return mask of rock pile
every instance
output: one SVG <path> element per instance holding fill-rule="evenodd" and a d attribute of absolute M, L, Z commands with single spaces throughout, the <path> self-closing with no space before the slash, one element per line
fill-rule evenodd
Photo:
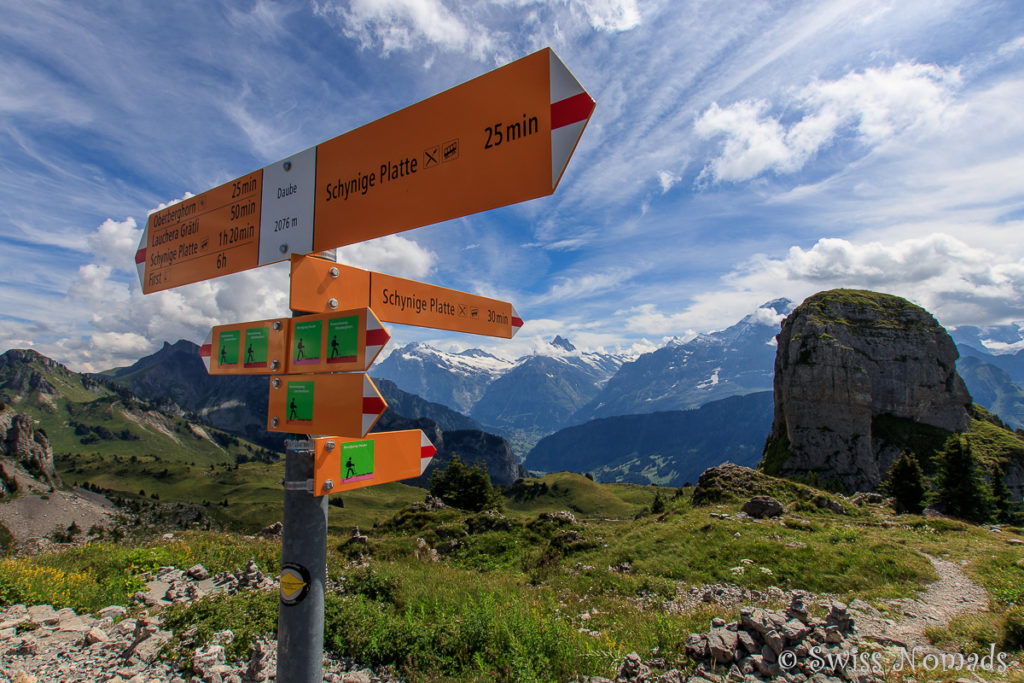
<path fill-rule="evenodd" d="M 206 595 L 223 590 L 233 595 L 241 590 L 275 590 L 278 585 L 275 578 L 266 576 L 251 557 L 244 569 L 239 569 L 234 572 L 221 572 L 211 579 L 207 570 L 200 564 L 195 565 L 187 570 L 183 570 L 170 566 L 161 567 L 156 573 L 146 575 L 147 590 L 137 592 L 132 596 L 133 601 L 147 607 L 162 606 L 173 603 L 187 603 Z"/>
<path fill-rule="evenodd" d="M 252 645 L 247 661 L 227 662 L 224 646 L 234 639 L 232 631 L 222 631 L 214 635 L 210 642 L 195 650 L 187 662 L 172 662 L 158 656 L 174 634 L 161 628 L 161 617 L 144 613 L 131 617 L 123 606 L 111 606 L 100 610 L 98 618 L 69 609 L 55 610 L 51 605 L 14 605 L 0 612 L 0 680 L 27 683 L 54 681 L 73 683 L 256 683 L 276 679 L 277 643 L 269 639 L 258 640 Z M 335 683 L 372 683 L 395 680 L 389 672 L 361 668 L 349 659 L 340 660 L 324 656 L 324 681 Z"/>
<path fill-rule="evenodd" d="M 801 594 L 796 594 L 787 610 L 769 610 L 753 607 L 742 607 L 739 622 L 726 623 L 723 619 L 713 619 L 711 630 L 705 634 L 690 634 L 686 644 L 687 653 L 699 662 L 696 674 L 709 680 L 717 672 L 739 680 L 775 680 L 778 676 L 802 674 L 806 679 L 814 675 L 833 676 L 842 674 L 839 670 L 823 670 L 823 662 L 828 661 L 827 654 L 833 651 L 848 651 L 852 647 L 847 641 L 853 634 L 854 622 L 845 604 L 834 600 L 828 606 L 829 612 L 822 621 L 810 617 Z"/>
<path fill-rule="evenodd" d="M 598 676 L 585 679 L 586 683 L 760 683 L 766 681 L 785 681 L 789 683 L 843 683 L 850 681 L 873 683 L 882 680 L 849 667 L 857 662 L 849 658 L 859 640 L 854 628 L 854 621 L 846 605 L 832 600 L 825 606 L 829 612 L 820 621 L 811 617 L 800 592 L 793 592 L 789 607 L 784 610 L 771 610 L 748 606 L 741 608 L 739 621 L 728 623 L 722 618 L 713 618 L 709 632 L 689 635 L 686 644 L 687 654 L 699 663 L 689 674 L 676 669 L 667 670 L 665 659 L 656 658 L 645 661 L 636 653 L 628 654 L 620 665 L 614 682 Z"/>
<path fill-rule="evenodd" d="M 143 615 L 136 618 L 128 617 L 124 606 L 111 606 L 100 610 L 98 618 L 85 614 L 80 615 L 68 608 L 56 610 L 51 605 L 13 605 L 0 613 L 0 669 L 17 680 L 18 673 L 27 674 L 22 681 L 92 681 L 157 680 L 183 683 L 188 680 L 157 659 L 160 650 L 171 638 L 171 633 L 161 629 L 159 618 Z"/>

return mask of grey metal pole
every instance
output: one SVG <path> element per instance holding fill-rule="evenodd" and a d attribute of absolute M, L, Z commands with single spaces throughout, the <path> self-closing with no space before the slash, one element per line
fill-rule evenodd
<path fill-rule="evenodd" d="M 322 683 L 323 677 L 324 599 L 326 576 L 327 513 L 328 507 L 327 496 L 312 496 L 314 470 L 313 443 L 307 440 L 286 440 L 285 481 L 281 563 L 281 595 L 278 626 L 278 654 L 277 683 Z"/>

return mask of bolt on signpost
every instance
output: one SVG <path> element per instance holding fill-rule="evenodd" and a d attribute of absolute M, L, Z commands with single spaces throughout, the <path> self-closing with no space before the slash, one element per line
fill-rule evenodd
<path fill-rule="evenodd" d="M 286 441 L 277 680 L 304 683 L 322 680 L 323 608 L 326 567 L 327 494 L 420 476 L 436 451 L 420 430 L 367 434 L 388 406 L 365 373 L 389 338 L 380 321 L 511 339 L 524 322 L 511 303 L 333 263 L 314 253 L 552 194 L 594 109 L 594 102 L 551 49 L 547 48 L 390 115 L 150 215 L 135 258 L 142 289 L 146 294 L 291 259 L 290 306 L 297 316 L 213 327 L 199 353 L 211 375 L 270 374 L 267 430 L 295 434 L 337 434 Z"/>

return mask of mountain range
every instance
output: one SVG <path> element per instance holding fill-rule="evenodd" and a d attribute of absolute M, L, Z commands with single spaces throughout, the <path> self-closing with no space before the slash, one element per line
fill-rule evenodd
<path fill-rule="evenodd" d="M 600 480 L 675 485 L 694 480 L 703 468 L 725 460 L 753 466 L 759 458 L 772 416 L 771 393 L 778 322 L 792 309 L 791 301 L 779 299 L 767 302 L 733 326 L 684 341 L 675 340 L 654 351 L 637 356 L 579 351 L 569 340 L 556 336 L 542 351 L 510 362 L 475 348 L 454 354 L 415 343 L 400 348 L 370 370 L 390 408 L 376 429 L 422 428 L 440 449 L 435 462 L 443 466 L 453 453 L 484 465 L 497 483 L 508 484 L 527 472 L 518 462 L 535 471 L 569 470 L 590 472 Z M 1 366 L 0 399 L 25 405 L 46 429 L 91 429 L 100 435 L 114 433 L 102 421 L 110 414 L 118 430 L 145 422 L 134 411 L 160 417 L 164 433 L 231 433 L 257 448 L 280 453 L 284 436 L 266 432 L 266 376 L 209 376 L 199 358 L 197 345 L 183 339 L 129 366 L 93 376 L 81 375 L 33 352 L 8 351 Z M 962 328 L 953 332 L 962 354 L 957 366 L 974 399 L 1015 428 L 1024 428 L 1024 352 L 995 355 L 986 346 L 994 335 L 992 329 Z M 68 386 L 76 398 L 67 412 L 90 417 L 54 422 L 56 387 Z M 117 400 L 140 406 L 124 412 L 108 406 Z M 1014 345 L 1014 329 L 998 332 L 1003 344 Z M 57 451 L 76 445 L 59 435 L 53 438 Z M 104 407 L 90 401 L 105 397 Z"/>
<path fill-rule="evenodd" d="M 285 435 L 266 431 L 268 377 L 256 375 L 209 375 L 200 358 L 197 345 L 184 339 L 172 344 L 166 343 L 161 350 L 128 367 L 111 370 L 102 374 L 109 380 L 164 407 L 187 412 L 218 428 L 244 435 L 252 441 L 282 452 Z M 488 439 L 475 421 L 445 406 L 403 391 L 391 382 L 384 380 L 377 383 L 379 391 L 389 407 L 374 431 L 420 428 L 424 430 L 439 451 L 420 483 L 428 483 L 431 471 L 449 461 L 456 443 L 461 458 L 468 463 L 478 462 L 487 469 L 496 483 L 509 484 L 525 473 L 514 457 L 510 446 L 499 435 Z"/>

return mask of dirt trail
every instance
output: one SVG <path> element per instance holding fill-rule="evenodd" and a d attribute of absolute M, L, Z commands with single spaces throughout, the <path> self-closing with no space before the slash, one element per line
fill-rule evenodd
<path fill-rule="evenodd" d="M 887 618 L 872 608 L 856 608 L 864 603 L 853 606 L 859 613 L 856 620 L 859 635 L 878 642 L 912 648 L 917 647 L 932 650 L 932 646 L 924 634 L 926 628 L 945 625 L 956 616 L 986 611 L 989 607 L 989 599 L 984 589 L 967 577 L 959 563 L 928 556 L 939 576 L 938 580 L 928 585 L 924 594 L 917 598 L 889 600 L 884 602 L 903 615 L 896 619 Z"/>

